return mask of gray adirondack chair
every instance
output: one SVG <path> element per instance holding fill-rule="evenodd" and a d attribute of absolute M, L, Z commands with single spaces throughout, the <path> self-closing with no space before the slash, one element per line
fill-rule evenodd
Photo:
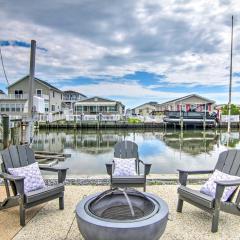
<path fill-rule="evenodd" d="M 183 205 L 183 201 L 185 201 L 212 214 L 212 225 L 211 232 L 218 232 L 218 225 L 220 210 L 230 214 L 234 214 L 240 216 L 240 193 L 239 189 L 237 189 L 227 202 L 222 202 L 221 198 L 224 191 L 225 187 L 232 186 L 240 186 L 240 181 L 216 181 L 217 186 L 216 190 L 216 194 L 214 198 L 210 196 L 204 194 L 199 191 L 191 189 L 187 187 L 187 179 L 188 175 L 193 174 L 205 174 L 212 173 L 216 169 L 225 173 L 236 176 L 240 176 L 240 150 L 229 150 L 221 153 L 214 170 L 203 170 L 195 171 L 179 170 L 179 180 L 181 185 L 178 189 L 178 193 L 179 197 L 178 201 L 177 212 L 182 212 Z M 237 196 L 235 201 L 232 200 L 237 193 Z"/>
<path fill-rule="evenodd" d="M 131 176 L 113 176 L 114 166 L 114 162 L 108 163 L 106 165 L 107 173 L 110 175 L 111 187 L 143 187 L 143 190 L 146 191 L 146 176 L 150 173 L 151 165 L 152 164 L 147 164 L 143 162 L 143 161 L 139 159 L 138 148 L 137 144 L 131 141 L 123 141 L 116 143 L 116 144 L 114 148 L 114 157 L 121 158 L 136 158 L 136 171 L 137 175 Z M 144 165 L 143 166 L 144 171 L 141 175 L 140 170 L 140 164 Z"/>
<path fill-rule="evenodd" d="M 57 172 L 58 174 L 58 184 L 52 186 L 48 186 L 42 189 L 37 190 L 26 193 L 24 193 L 24 177 L 15 177 L 8 172 L 8 168 L 15 168 L 19 167 L 26 166 L 35 162 L 34 151 L 26 145 L 20 145 L 18 146 L 11 146 L 1 152 L 2 162 L 1 164 L 2 172 L 0 172 L 0 177 L 3 178 L 4 184 L 5 185 L 7 198 L 0 204 L 0 210 L 19 205 L 20 215 L 20 225 L 23 226 L 25 225 L 25 210 L 34 206 L 54 199 L 59 198 L 59 207 L 61 210 L 64 209 L 64 185 L 63 183 L 66 177 L 67 168 L 41 167 L 40 168 L 41 170 Z M 12 189 L 12 195 L 10 192 L 9 183 Z"/>

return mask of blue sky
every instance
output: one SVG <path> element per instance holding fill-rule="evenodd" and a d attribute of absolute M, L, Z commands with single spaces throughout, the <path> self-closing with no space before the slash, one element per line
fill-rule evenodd
<path fill-rule="evenodd" d="M 95 0 L 87 1 L 67 0 L 33 2 L 29 0 L 22 0 L 20 5 L 17 0 L 8 1 L 0 0 L 1 7 L 0 12 L 0 44 L 8 78 L 11 83 L 28 74 L 30 42 L 32 38 L 37 41 L 36 64 L 36 76 L 55 85 L 63 90 L 71 89 L 76 90 L 88 96 L 99 96 L 120 100 L 128 107 L 134 107 L 143 103 L 151 101 L 161 102 L 193 93 L 197 93 L 220 103 L 226 103 L 228 99 L 228 85 L 229 79 L 231 15 L 234 14 L 233 102 L 240 103 L 240 45 L 238 40 L 240 32 L 240 21 L 238 17 L 240 13 L 240 5 L 239 1 L 223 0 L 210 1 L 184 0 L 153 0 L 129 1 Z M 0 89 L 6 90 L 6 83 L 0 66 Z"/>

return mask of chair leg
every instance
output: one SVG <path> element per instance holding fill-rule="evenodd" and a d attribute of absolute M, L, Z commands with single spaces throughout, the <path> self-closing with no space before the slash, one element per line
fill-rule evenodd
<path fill-rule="evenodd" d="M 20 224 L 21 226 L 25 226 L 25 208 L 22 201 L 21 200 L 19 207 L 20 220 Z"/>
<path fill-rule="evenodd" d="M 177 208 L 177 212 L 181 213 L 182 212 L 183 204 L 183 200 L 179 198 L 178 201 Z"/>
<path fill-rule="evenodd" d="M 212 227 L 211 229 L 212 233 L 216 233 L 218 231 L 218 227 L 219 217 L 220 211 L 219 209 L 215 209 L 213 213 L 212 222 Z"/>
<path fill-rule="evenodd" d="M 59 198 L 59 208 L 60 210 L 64 210 L 64 196 L 60 197 Z"/>

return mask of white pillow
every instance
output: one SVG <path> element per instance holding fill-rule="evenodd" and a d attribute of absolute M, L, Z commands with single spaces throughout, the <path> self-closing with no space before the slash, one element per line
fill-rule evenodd
<path fill-rule="evenodd" d="M 215 197 L 216 191 L 216 185 L 218 185 L 214 182 L 217 180 L 240 180 L 240 177 L 235 176 L 227 174 L 217 170 L 215 170 L 212 175 L 209 179 L 202 187 L 200 190 L 200 192 L 210 196 Z M 238 186 L 231 186 L 229 187 L 225 187 L 225 189 L 221 199 L 223 201 L 227 201 L 229 198 L 233 193 L 237 187 Z"/>
<path fill-rule="evenodd" d="M 113 176 L 128 176 L 137 175 L 136 171 L 135 158 L 123 158 L 125 159 L 117 158 L 113 158 L 114 164 L 114 169 Z"/>
<path fill-rule="evenodd" d="M 8 168 L 8 172 L 12 175 L 14 176 L 25 177 L 24 180 L 24 191 L 25 193 L 39 189 L 46 187 L 45 183 L 43 179 L 37 162 L 33 163 L 24 167 L 14 168 Z"/>

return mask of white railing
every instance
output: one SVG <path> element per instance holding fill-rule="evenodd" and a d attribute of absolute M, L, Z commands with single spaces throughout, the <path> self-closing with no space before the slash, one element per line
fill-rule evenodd
<path fill-rule="evenodd" d="M 12 100 L 25 99 L 27 100 L 29 95 L 27 94 L 7 94 L 9 95 L 0 94 L 0 99 L 9 100 L 9 99 Z M 49 95 L 44 94 L 38 95 L 35 94 L 35 96 L 41 97 L 45 99 L 45 100 L 49 100 Z"/>
<path fill-rule="evenodd" d="M 230 115 L 230 122 L 239 122 L 240 120 L 240 115 Z M 227 115 L 221 115 L 221 122 L 228 122 L 229 116 Z"/>
<path fill-rule="evenodd" d="M 78 121 L 76 122 L 83 121 L 117 121 L 121 120 L 121 115 L 66 115 L 66 120 L 69 121 Z"/>

